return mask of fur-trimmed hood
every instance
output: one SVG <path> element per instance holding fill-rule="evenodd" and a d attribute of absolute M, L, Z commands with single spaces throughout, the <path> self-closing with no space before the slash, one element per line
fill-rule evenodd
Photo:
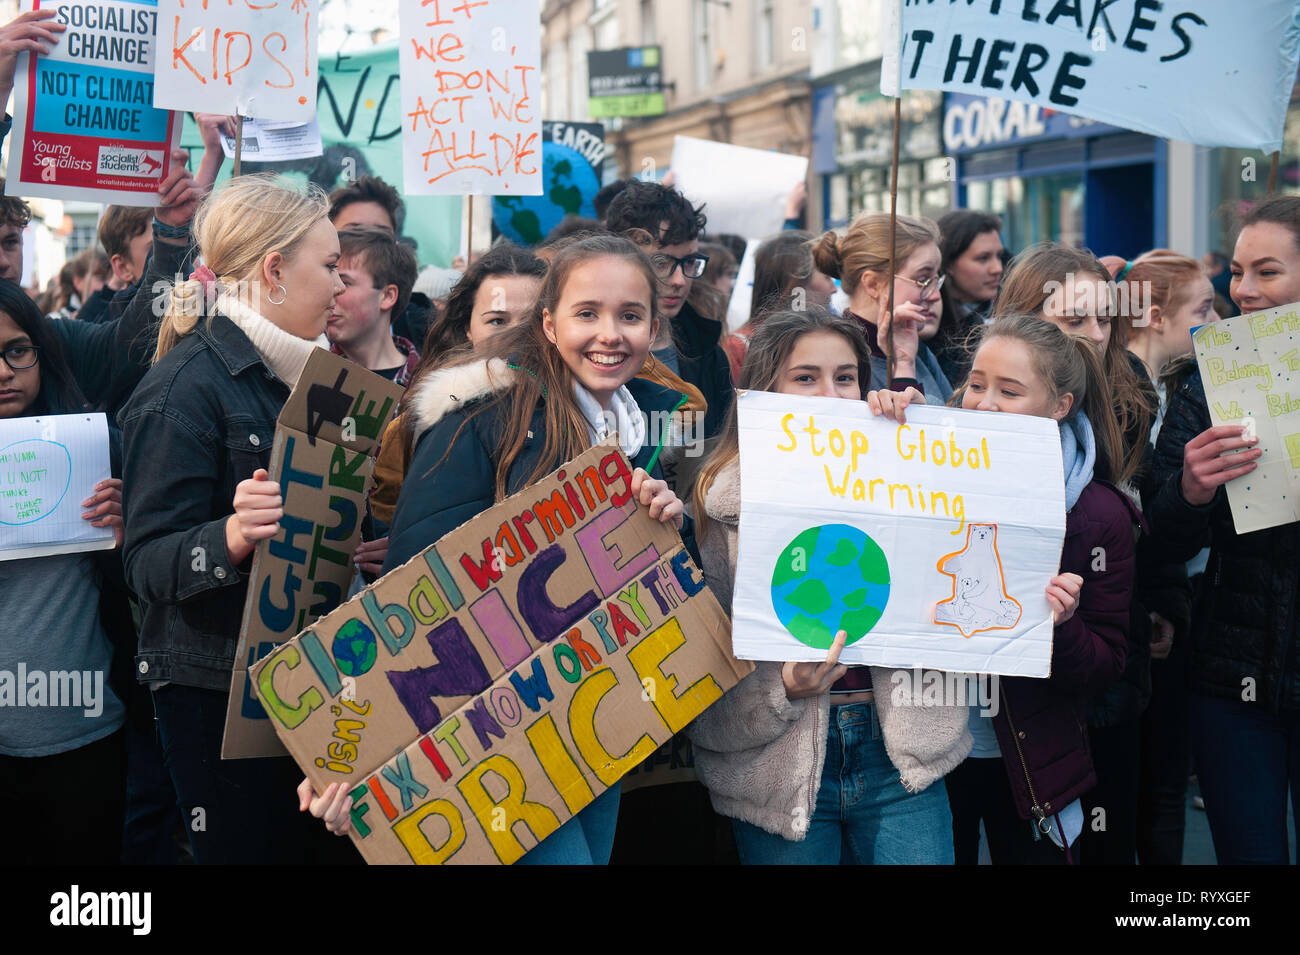
<path fill-rule="evenodd" d="M 475 400 L 501 391 L 509 387 L 516 372 L 501 358 L 478 360 L 437 370 L 425 376 L 406 394 L 406 412 L 412 416 L 414 434 L 418 436 L 437 423 L 448 414 L 464 407 Z"/>

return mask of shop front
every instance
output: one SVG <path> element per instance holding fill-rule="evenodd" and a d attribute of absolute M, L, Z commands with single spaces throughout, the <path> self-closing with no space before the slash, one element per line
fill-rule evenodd
<path fill-rule="evenodd" d="M 1129 257 L 1166 243 L 1166 141 L 1031 104 L 952 93 L 944 95 L 942 135 L 945 154 L 954 158 L 957 169 L 957 206 L 994 212 L 1004 219 L 1003 241 L 1013 253 L 1032 243 L 1050 240 L 1091 249 L 1099 255 L 1114 254 Z"/>
<path fill-rule="evenodd" d="M 813 174 L 819 177 L 825 228 L 840 228 L 862 212 L 888 212 L 890 205 L 890 173 L 893 139 L 893 100 L 879 94 L 879 60 L 818 78 L 813 91 Z M 936 217 L 951 207 L 955 165 L 943 157 L 941 130 L 943 93 L 908 90 L 903 95 L 901 108 L 898 213 Z"/>

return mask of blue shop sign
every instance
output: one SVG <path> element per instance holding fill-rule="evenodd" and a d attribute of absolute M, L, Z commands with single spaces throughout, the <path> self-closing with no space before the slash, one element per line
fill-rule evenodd
<path fill-rule="evenodd" d="M 950 155 L 962 155 L 993 149 L 1013 147 L 1042 141 L 1089 137 L 1124 132 L 1122 128 L 1071 114 L 1044 108 L 1040 105 L 960 93 L 946 93 L 944 105 L 943 137 L 945 152 Z"/>

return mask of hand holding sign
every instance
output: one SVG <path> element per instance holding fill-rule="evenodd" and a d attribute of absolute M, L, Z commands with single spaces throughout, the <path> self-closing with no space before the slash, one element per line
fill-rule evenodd
<path fill-rule="evenodd" d="M 1046 590 L 1046 596 L 1053 610 L 1054 624 L 1058 626 L 1066 622 L 1073 616 L 1078 604 L 1078 599 L 1084 582 L 1079 575 L 1068 573 L 1055 576 L 1050 580 Z"/>
<path fill-rule="evenodd" d="M 52 22 L 57 12 L 53 9 L 47 8 L 23 13 L 0 29 L 0 103 L 7 102 L 13 88 L 18 56 L 22 53 L 45 54 L 58 42 L 59 36 L 68 28 L 64 23 Z"/>
<path fill-rule="evenodd" d="M 840 629 L 830 647 L 825 661 L 817 663 L 805 663 L 787 662 L 783 664 L 782 677 L 785 685 L 787 698 L 791 700 L 820 695 L 829 692 L 831 686 L 847 673 L 848 667 L 837 663 L 839 657 L 847 642 L 847 632 Z"/>
<path fill-rule="evenodd" d="M 1193 506 L 1206 506 L 1213 500 L 1218 487 L 1256 469 L 1255 461 L 1262 455 L 1262 450 L 1252 446 L 1258 443 L 1258 437 L 1246 437 L 1246 429 L 1236 425 L 1219 425 L 1208 429 L 1186 444 L 1180 488 L 1183 498 Z"/>
<path fill-rule="evenodd" d="M 648 507 L 650 517 L 663 523 L 671 522 L 679 531 L 684 523 L 684 506 L 664 480 L 653 479 L 640 467 L 633 472 L 631 483 L 631 490 L 641 505 Z"/>
<path fill-rule="evenodd" d="M 284 514 L 279 484 L 269 479 L 269 473 L 260 467 L 254 473 L 253 477 L 240 482 L 237 486 L 233 502 L 235 511 L 227 520 L 226 529 L 227 551 L 232 561 L 237 564 L 242 563 L 254 550 L 258 541 L 274 537 L 279 531 L 279 522 Z"/>
<path fill-rule="evenodd" d="M 109 478 L 96 484 L 92 495 L 80 504 L 85 510 L 81 519 L 89 521 L 93 527 L 112 527 L 116 546 L 120 548 L 123 543 L 122 484 L 120 479 Z"/>
<path fill-rule="evenodd" d="M 896 302 L 894 312 L 883 309 L 878 324 L 878 346 L 887 356 L 892 352 L 894 356 L 894 377 L 914 377 L 916 357 L 920 345 L 919 333 L 926 323 L 927 312 L 914 302 Z M 894 325 L 892 343 L 889 335 L 890 325 Z"/>
<path fill-rule="evenodd" d="M 883 390 L 869 391 L 867 398 L 868 406 L 872 414 L 894 419 L 900 424 L 906 423 L 905 410 L 911 403 L 925 404 L 925 397 L 918 389 L 909 386 L 902 392 Z"/>
<path fill-rule="evenodd" d="M 351 828 L 350 810 L 352 805 L 348 787 L 340 783 L 330 783 L 321 795 L 316 794 L 309 778 L 304 778 L 297 788 L 300 803 L 299 811 L 309 811 L 313 817 L 323 819 L 328 830 L 336 835 L 345 835 Z"/>

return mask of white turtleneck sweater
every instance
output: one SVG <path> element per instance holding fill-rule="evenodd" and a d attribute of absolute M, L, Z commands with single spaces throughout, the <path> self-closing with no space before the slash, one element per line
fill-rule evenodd
<path fill-rule="evenodd" d="M 313 348 L 329 348 L 328 338 L 322 333 L 316 340 L 305 340 L 287 332 L 248 306 L 231 296 L 221 295 L 216 300 L 217 309 L 238 326 L 249 339 L 263 361 L 290 389 L 294 388 Z"/>

